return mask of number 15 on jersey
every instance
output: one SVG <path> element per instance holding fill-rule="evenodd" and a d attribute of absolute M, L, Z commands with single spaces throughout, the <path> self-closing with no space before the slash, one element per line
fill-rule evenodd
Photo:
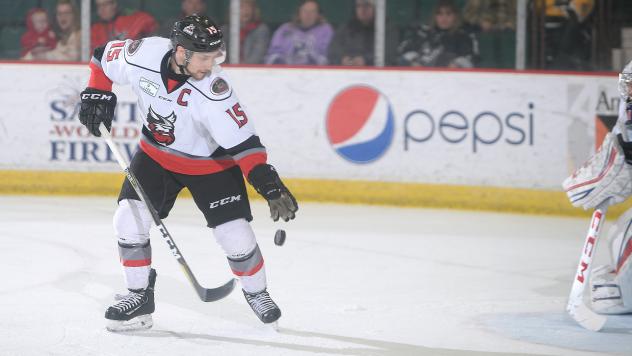
<path fill-rule="evenodd" d="M 226 112 L 238 126 L 240 128 L 247 124 L 248 120 L 248 119 L 245 113 L 242 109 L 239 103 L 237 103 L 230 109 L 226 110 Z"/>

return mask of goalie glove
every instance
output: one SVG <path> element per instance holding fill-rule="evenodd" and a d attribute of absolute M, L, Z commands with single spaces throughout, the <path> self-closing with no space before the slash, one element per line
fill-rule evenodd
<path fill-rule="evenodd" d="M 111 129 L 111 125 L 117 100 L 115 93 L 92 88 L 87 88 L 80 94 L 81 102 L 81 106 L 79 114 L 79 119 L 82 124 L 87 127 L 90 132 L 96 137 L 100 137 L 99 127 L 102 122 L 109 132 Z"/>
<path fill-rule="evenodd" d="M 593 208 L 610 197 L 610 204 L 615 204 L 625 201 L 632 193 L 632 165 L 626 162 L 626 158 L 621 143 L 621 139 L 610 132 L 605 138 L 601 147 L 585 164 L 563 182 L 563 188 L 573 206 L 582 207 L 586 210 Z"/>
<path fill-rule="evenodd" d="M 295 218 L 295 213 L 298 209 L 297 203 L 294 197 L 282 182 L 274 167 L 268 164 L 261 164 L 254 167 L 248 175 L 248 180 L 258 193 L 264 197 L 268 203 L 273 221 L 277 221 L 280 217 L 286 222 Z"/>

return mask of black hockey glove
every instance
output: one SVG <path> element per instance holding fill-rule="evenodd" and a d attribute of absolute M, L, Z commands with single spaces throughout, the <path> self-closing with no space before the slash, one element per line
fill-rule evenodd
<path fill-rule="evenodd" d="M 100 137 L 99 126 L 102 122 L 109 131 L 110 131 L 115 108 L 116 106 L 117 98 L 115 94 L 109 91 L 104 91 L 92 88 L 87 88 L 80 94 L 81 102 L 81 106 L 79 114 L 79 119 L 82 124 L 87 127 L 90 132 L 95 136 Z"/>
<path fill-rule="evenodd" d="M 261 164 L 253 168 L 249 174 L 248 180 L 258 193 L 264 197 L 268 203 L 273 221 L 278 221 L 279 217 L 286 222 L 295 218 L 295 213 L 298 209 L 297 203 L 294 197 L 282 182 L 274 167 L 268 164 Z"/>

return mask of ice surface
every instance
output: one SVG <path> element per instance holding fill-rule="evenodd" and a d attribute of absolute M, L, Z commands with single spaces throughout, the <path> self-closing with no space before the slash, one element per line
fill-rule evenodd
<path fill-rule="evenodd" d="M 221 302 L 201 303 L 158 235 L 152 230 L 153 260 L 158 273 L 153 330 L 118 335 L 105 331 L 104 311 L 116 293 L 125 290 L 111 220 L 115 207 L 115 198 L 77 198 L 0 196 L 0 232 L 2 261 L 0 267 L 0 355 L 381 355 L 505 355 L 526 354 L 559 355 L 632 354 L 632 316 L 611 318 L 601 334 L 581 329 L 563 312 L 587 227 L 588 219 L 525 216 L 506 214 L 302 203 L 297 219 L 290 223 L 272 223 L 266 205 L 260 201 L 253 202 L 254 220 L 253 225 L 266 262 L 270 293 L 283 310 L 279 333 L 259 323 L 238 290 Z M 227 263 L 191 199 L 180 199 L 165 223 L 200 281 L 204 286 L 217 286 L 232 277 Z M 272 243 L 276 228 L 287 230 L 286 244 L 280 247 Z M 596 265 L 605 262 L 606 249 L 603 243 L 597 250 Z"/>

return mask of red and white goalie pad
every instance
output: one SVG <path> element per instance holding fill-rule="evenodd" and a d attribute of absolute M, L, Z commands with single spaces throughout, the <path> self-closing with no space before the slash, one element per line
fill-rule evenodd
<path fill-rule="evenodd" d="M 591 298 L 593 310 L 602 314 L 619 314 L 632 313 L 632 208 L 624 213 L 610 229 L 607 236 L 611 260 L 611 264 L 597 267 L 593 272 L 591 280 Z"/>
<path fill-rule="evenodd" d="M 587 210 L 593 208 L 610 197 L 610 205 L 622 202 L 632 195 L 632 165 L 625 162 L 625 158 L 616 136 L 610 132 L 604 140 L 602 146 L 588 161 L 563 182 L 563 188 L 574 207 L 582 207 Z"/>

